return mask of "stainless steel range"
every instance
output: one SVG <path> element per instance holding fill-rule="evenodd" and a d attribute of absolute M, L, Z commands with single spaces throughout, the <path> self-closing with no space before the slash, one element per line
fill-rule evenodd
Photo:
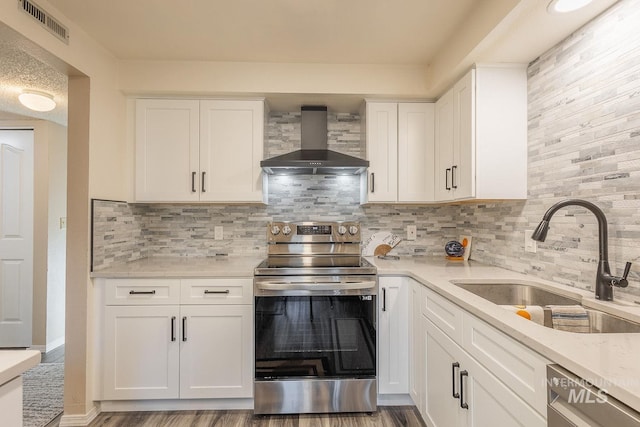
<path fill-rule="evenodd" d="M 372 412 L 377 409 L 376 358 L 376 317 L 377 283 L 376 268 L 360 256 L 360 225 L 356 222 L 275 222 L 267 225 L 268 257 L 254 271 L 255 319 L 255 360 L 254 413 L 261 414 L 354 412 Z"/>

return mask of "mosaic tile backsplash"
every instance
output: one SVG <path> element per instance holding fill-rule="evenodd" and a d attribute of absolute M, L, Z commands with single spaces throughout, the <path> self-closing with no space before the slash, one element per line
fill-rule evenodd
<path fill-rule="evenodd" d="M 463 234 L 473 235 L 472 259 L 576 287 L 592 289 L 595 276 L 598 248 L 596 219 L 591 213 L 581 208 L 563 208 L 552 219 L 547 241 L 538 245 L 537 253 L 524 252 L 525 237 L 552 204 L 566 198 L 584 198 L 602 207 L 609 221 L 609 251 L 613 273 L 620 273 L 626 261 L 633 261 L 629 288 L 615 291 L 640 295 L 640 67 L 640 34 L 633 25 L 640 21 L 640 0 L 623 0 L 531 63 L 528 68 L 528 166 L 529 200 L 451 205 L 412 206 L 408 205 L 359 206 L 359 180 L 355 177 L 323 176 L 269 177 L 269 206 L 215 205 L 146 205 L 96 201 L 94 208 L 94 268 L 98 269 L 113 263 L 151 256 L 225 256 L 265 254 L 266 224 L 272 220 L 361 220 L 365 239 L 378 230 L 390 231 L 404 237 L 406 225 L 414 223 L 419 231 L 416 242 L 403 241 L 391 252 L 400 255 L 443 255 L 444 243 Z M 269 118 L 264 152 L 269 157 L 299 148 L 300 113 L 272 113 Z M 360 116 L 345 114 L 329 114 L 329 148 L 363 157 L 364 149 L 360 140 Z M 214 241 L 214 226 L 224 226 L 224 241 Z"/>

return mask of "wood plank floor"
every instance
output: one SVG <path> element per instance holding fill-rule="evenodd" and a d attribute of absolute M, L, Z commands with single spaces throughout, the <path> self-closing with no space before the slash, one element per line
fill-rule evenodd
<path fill-rule="evenodd" d="M 90 427 L 226 427 L 353 427 L 425 427 L 416 408 L 412 406 L 386 406 L 379 408 L 378 412 L 370 415 L 366 414 L 312 414 L 265 416 L 254 416 L 252 411 L 180 411 L 146 412 L 130 412 L 102 413 L 91 423 Z"/>

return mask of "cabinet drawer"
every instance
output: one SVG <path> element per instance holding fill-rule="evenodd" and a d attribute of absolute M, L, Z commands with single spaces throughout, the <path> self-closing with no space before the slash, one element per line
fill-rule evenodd
<path fill-rule="evenodd" d="M 250 278 L 217 278 L 215 279 L 183 279 L 181 287 L 181 304 L 252 304 L 253 288 L 253 280 Z"/>
<path fill-rule="evenodd" d="M 546 414 L 546 365 L 550 362 L 537 353 L 512 339 L 474 316 L 465 313 L 463 323 L 464 321 L 463 348 L 514 392 L 541 414 Z"/>
<path fill-rule="evenodd" d="M 110 279 L 105 281 L 106 289 L 106 305 L 155 305 L 178 304 L 180 297 L 180 280 L 176 279 Z"/>
<path fill-rule="evenodd" d="M 423 286 L 422 297 L 422 314 L 426 317 L 452 339 L 461 346 L 462 340 L 463 310 L 451 302 Z"/>

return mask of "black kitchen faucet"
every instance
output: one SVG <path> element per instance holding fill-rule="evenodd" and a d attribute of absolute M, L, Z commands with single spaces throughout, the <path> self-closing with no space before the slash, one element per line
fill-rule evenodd
<path fill-rule="evenodd" d="M 597 299 L 608 301 L 613 300 L 613 286 L 622 287 L 627 287 L 628 283 L 627 279 L 632 263 L 627 261 L 622 277 L 611 275 L 608 258 L 608 238 L 607 221 L 604 212 L 593 203 L 579 199 L 568 199 L 554 204 L 544 215 L 542 220 L 533 233 L 531 237 L 533 240 L 544 242 L 546 238 L 551 217 L 561 208 L 572 205 L 584 207 L 592 212 L 597 217 L 599 232 L 599 257 L 596 281 L 595 295 Z"/>

